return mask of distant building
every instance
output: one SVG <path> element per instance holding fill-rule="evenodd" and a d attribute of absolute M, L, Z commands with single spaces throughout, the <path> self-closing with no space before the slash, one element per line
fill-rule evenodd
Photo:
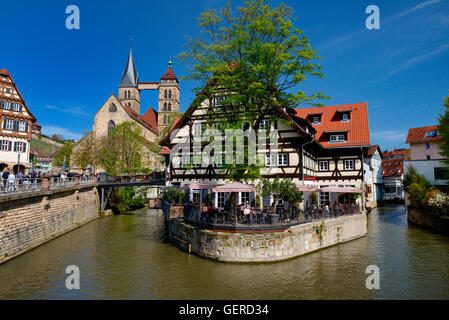
<path fill-rule="evenodd" d="M 170 124 L 170 116 L 174 113 L 179 112 L 179 105 L 180 91 L 179 82 L 173 70 L 171 60 L 166 71 L 158 82 L 140 82 L 131 50 L 118 89 L 118 96 L 111 94 L 104 104 L 100 108 L 96 113 L 92 129 L 92 134 L 97 138 L 106 136 L 110 132 L 119 124 L 125 122 L 135 122 L 142 130 L 142 134 L 146 141 L 146 145 L 148 146 L 159 138 L 159 132 Z M 159 90 L 157 111 L 150 107 L 141 115 L 140 93 L 144 90 Z M 148 152 L 148 157 L 144 157 L 154 166 L 149 165 L 151 169 L 161 169 L 161 163 L 158 155 L 155 153 Z"/>
<path fill-rule="evenodd" d="M 36 119 L 27 106 L 10 74 L 5 68 L 0 71 L 0 120 L 1 124 L 0 129 L 0 171 L 3 171 L 7 166 L 15 172 L 22 171 L 26 173 L 31 166 L 29 157 L 30 153 L 31 128 Z"/>
<path fill-rule="evenodd" d="M 56 154 L 55 154 L 48 156 L 37 150 L 31 149 L 30 156 L 30 162 L 32 163 L 35 170 L 42 173 L 51 173 L 52 169 L 52 163 L 53 159 Z"/>
<path fill-rule="evenodd" d="M 366 206 L 372 208 L 377 206 L 379 202 L 383 200 L 383 185 L 382 164 L 382 160 L 383 156 L 379 146 L 377 145 L 373 145 L 366 149 L 366 153 L 364 159 L 364 172 L 365 192 Z"/>
<path fill-rule="evenodd" d="M 403 178 L 404 176 L 404 161 L 409 153 L 409 149 L 396 149 L 392 151 L 383 151 L 384 158 L 382 161 L 382 169 L 384 185 L 384 200 L 404 200 Z"/>
<path fill-rule="evenodd" d="M 448 180 L 444 179 L 442 169 L 447 166 L 440 160 L 447 159 L 440 154 L 441 150 L 439 146 L 442 140 L 441 136 L 438 132 L 438 126 L 432 125 L 434 126 L 430 126 L 415 128 L 410 128 L 408 132 L 406 143 L 410 144 L 410 159 L 404 161 L 404 169 L 405 173 L 411 165 L 414 167 L 418 173 L 423 175 L 434 185 L 438 187 L 447 188 Z"/>
<path fill-rule="evenodd" d="M 41 126 L 39 124 L 35 123 L 33 123 L 32 126 L 32 134 L 38 135 L 41 134 Z"/>

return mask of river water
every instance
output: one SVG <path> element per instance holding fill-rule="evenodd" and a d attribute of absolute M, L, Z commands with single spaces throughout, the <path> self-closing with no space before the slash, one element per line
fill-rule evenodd
<path fill-rule="evenodd" d="M 236 264 L 218 263 L 185 253 L 170 245 L 166 240 L 162 211 L 146 209 L 138 210 L 131 214 L 98 219 L 16 258 L 0 266 L 0 299 L 218 299 L 449 299 L 449 238 L 435 234 L 407 224 L 405 206 L 391 206 L 373 210 L 368 218 L 368 233 L 366 237 L 283 262 L 260 264 Z M 69 290 L 65 289 L 66 269 L 67 265 L 77 265 L 80 270 L 80 290 Z M 374 264 L 380 269 L 380 290 L 366 290 L 366 267 Z"/>

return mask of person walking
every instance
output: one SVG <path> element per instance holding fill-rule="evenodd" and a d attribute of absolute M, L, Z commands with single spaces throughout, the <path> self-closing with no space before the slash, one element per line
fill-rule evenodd
<path fill-rule="evenodd" d="M 16 177 L 12 171 L 8 176 L 8 192 L 13 192 L 15 189 L 15 183 Z"/>
<path fill-rule="evenodd" d="M 16 178 L 17 178 L 18 185 L 18 189 L 19 191 L 23 189 L 23 184 L 24 174 L 20 170 L 17 174 Z"/>
<path fill-rule="evenodd" d="M 8 177 L 10 173 L 10 172 L 8 167 L 7 167 L 2 174 L 3 182 L 3 188 L 6 193 L 7 190 Z"/>

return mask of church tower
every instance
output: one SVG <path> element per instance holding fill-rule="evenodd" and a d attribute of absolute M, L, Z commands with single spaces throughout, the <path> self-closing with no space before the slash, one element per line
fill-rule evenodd
<path fill-rule="evenodd" d="M 159 132 L 169 125 L 171 114 L 179 112 L 179 97 L 180 91 L 179 82 L 173 71 L 171 59 L 168 64 L 168 68 L 165 73 L 160 79 L 159 92 L 158 117 L 158 128 Z"/>
<path fill-rule="evenodd" d="M 120 82 L 119 87 L 119 98 L 123 101 L 124 105 L 131 107 L 136 113 L 140 115 L 140 91 L 138 88 L 138 76 L 132 54 L 132 50 L 131 48 L 127 63 Z"/>

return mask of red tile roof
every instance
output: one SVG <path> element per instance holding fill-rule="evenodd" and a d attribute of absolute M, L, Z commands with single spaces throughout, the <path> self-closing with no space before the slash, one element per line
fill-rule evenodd
<path fill-rule="evenodd" d="M 385 150 L 383 153 L 384 159 L 390 159 L 397 158 L 395 159 L 401 158 L 405 158 L 409 150 L 410 149 L 396 149 L 392 151 Z"/>
<path fill-rule="evenodd" d="M 367 155 L 370 156 L 374 155 L 376 151 L 377 150 L 378 150 L 381 157 L 383 158 L 383 154 L 380 149 L 379 145 L 374 145 L 370 146 L 367 150 Z"/>
<path fill-rule="evenodd" d="M 322 113 L 321 117 L 321 121 L 319 125 L 313 125 L 317 132 L 315 136 L 317 141 L 325 148 L 334 148 L 350 146 L 369 146 L 370 144 L 367 105 L 366 103 L 355 103 L 353 104 L 306 108 L 295 108 L 297 116 L 307 119 L 310 121 L 313 120 L 312 115 Z M 347 132 L 347 142 L 329 143 L 329 133 L 333 132 Z M 345 111 L 350 112 L 350 122 L 341 122 L 339 113 Z"/>
<path fill-rule="evenodd" d="M 0 70 L 0 74 L 10 75 L 8 71 L 4 68 Z"/>
<path fill-rule="evenodd" d="M 416 128 L 410 128 L 408 132 L 406 143 L 412 144 L 414 143 L 418 143 L 433 142 L 440 141 L 442 138 L 438 133 L 437 131 L 438 127 L 438 126 L 434 125 L 432 126 L 428 126 Z M 426 133 L 430 132 L 434 132 L 433 131 L 437 132 L 436 136 L 430 137 L 425 137 Z"/>
<path fill-rule="evenodd" d="M 162 80 L 171 79 L 177 79 L 177 78 L 174 73 L 172 67 L 168 67 L 168 68 L 165 73 L 160 79 Z"/>
<path fill-rule="evenodd" d="M 399 176 L 403 174 L 403 160 L 405 159 L 401 158 L 403 159 L 387 159 L 382 161 L 382 165 L 383 175 L 384 177 L 393 176 Z"/>
<path fill-rule="evenodd" d="M 124 103 L 120 100 L 119 100 L 127 113 L 132 119 L 139 123 L 146 128 L 158 135 L 158 134 L 157 130 L 154 130 L 151 124 L 148 122 L 133 109 Z"/>
<path fill-rule="evenodd" d="M 151 125 L 151 126 L 155 132 L 158 132 L 158 114 L 154 109 L 150 107 L 142 116 L 143 120 L 144 120 Z"/>

